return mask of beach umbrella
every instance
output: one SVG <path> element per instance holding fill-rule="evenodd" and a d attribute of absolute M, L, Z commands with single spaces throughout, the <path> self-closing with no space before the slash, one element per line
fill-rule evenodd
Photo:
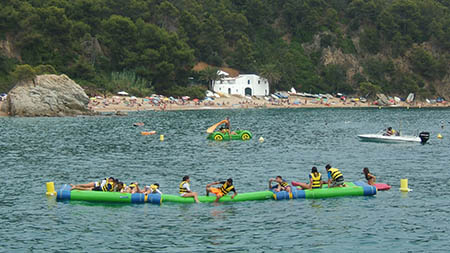
<path fill-rule="evenodd" d="M 90 100 L 96 100 L 96 98 L 94 97 L 90 97 Z"/>
<path fill-rule="evenodd" d="M 196 98 L 192 100 L 194 101 L 192 102 L 198 102 L 200 100 Z"/>
<path fill-rule="evenodd" d="M 185 100 L 189 100 L 191 98 L 188 96 L 183 96 L 182 99 Z"/>
<path fill-rule="evenodd" d="M 169 98 L 166 97 L 162 100 L 165 101 L 169 101 Z"/>
<path fill-rule="evenodd" d="M 116 94 L 125 96 L 129 95 L 127 92 L 123 91 L 120 91 Z"/>
<path fill-rule="evenodd" d="M 134 100 L 138 99 L 134 96 L 131 96 L 130 99 Z"/>

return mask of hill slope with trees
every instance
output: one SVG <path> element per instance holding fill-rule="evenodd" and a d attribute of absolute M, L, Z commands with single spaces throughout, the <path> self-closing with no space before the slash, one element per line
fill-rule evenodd
<path fill-rule="evenodd" d="M 192 82 L 206 84 L 211 77 L 205 78 L 209 74 L 191 70 L 196 63 L 202 61 L 210 65 L 236 68 L 242 73 L 256 73 L 268 78 L 274 90 L 287 90 L 292 87 L 305 92 L 341 92 L 370 95 L 380 92 L 404 96 L 411 91 L 423 96 L 445 96 L 450 99 L 450 2 L 445 0 L 177 0 L 3 0 L 0 4 L 0 92 L 8 91 L 26 69 L 34 73 L 65 73 L 84 86 L 95 90 L 113 92 L 124 88 L 140 96 L 153 92 L 166 94 L 201 93 L 202 87 L 190 86 Z"/>

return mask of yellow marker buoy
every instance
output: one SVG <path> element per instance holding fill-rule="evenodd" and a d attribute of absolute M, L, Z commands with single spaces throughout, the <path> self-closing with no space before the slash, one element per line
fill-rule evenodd
<path fill-rule="evenodd" d="M 164 141 L 164 135 L 160 135 L 160 141 Z"/>
<path fill-rule="evenodd" d="M 379 106 L 378 109 L 381 109 L 381 106 Z"/>
<path fill-rule="evenodd" d="M 262 136 L 259 138 L 259 142 L 262 142 L 260 143 L 264 142 L 264 138 Z"/>
<path fill-rule="evenodd" d="M 438 139 L 442 139 L 444 137 L 439 133 L 437 136 Z"/>
<path fill-rule="evenodd" d="M 409 192 L 413 190 L 411 189 L 409 189 L 408 186 L 408 179 L 401 179 L 400 191 L 405 192 Z"/>
<path fill-rule="evenodd" d="M 55 187 L 54 186 L 54 182 L 47 182 L 46 185 L 47 190 L 46 195 L 48 196 L 52 196 L 56 195 Z"/>

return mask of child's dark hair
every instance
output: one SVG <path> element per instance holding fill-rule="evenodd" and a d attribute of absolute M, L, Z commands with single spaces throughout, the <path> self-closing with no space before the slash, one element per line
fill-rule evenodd
<path fill-rule="evenodd" d="M 365 176 L 366 180 L 369 180 L 369 178 L 368 174 L 370 173 L 368 168 L 366 167 L 364 167 L 363 170 L 363 172 Z"/>
<path fill-rule="evenodd" d="M 315 166 L 311 168 L 313 169 L 311 171 L 316 177 L 318 173 L 318 172 L 317 168 Z"/>
<path fill-rule="evenodd" d="M 185 175 L 182 180 L 185 181 L 189 179 L 189 176 L 187 175 Z"/>

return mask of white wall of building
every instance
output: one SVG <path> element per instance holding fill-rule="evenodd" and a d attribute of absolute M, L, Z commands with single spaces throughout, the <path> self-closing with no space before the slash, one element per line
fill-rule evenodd
<path fill-rule="evenodd" d="M 257 96 L 264 96 L 269 95 L 269 85 L 268 80 L 257 75 L 251 74 L 244 74 L 234 78 L 228 77 L 224 77 L 217 81 L 213 81 L 212 86 L 214 92 L 219 92 L 227 94 L 236 94 L 244 96 L 248 95 Z"/>

